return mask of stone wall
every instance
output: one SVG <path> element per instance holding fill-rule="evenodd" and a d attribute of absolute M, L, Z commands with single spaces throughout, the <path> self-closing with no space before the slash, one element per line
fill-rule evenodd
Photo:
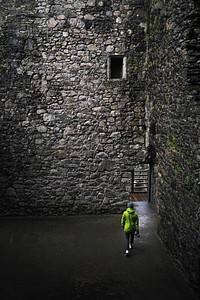
<path fill-rule="evenodd" d="M 199 70 L 199 23 L 200 9 L 198 0 L 120 0 L 110 1 L 90 0 L 10 0 L 4 1 L 0 0 L 0 97 L 0 215 L 62 215 L 80 213 L 118 212 L 124 200 L 128 199 L 131 186 L 131 172 L 136 164 L 148 157 L 149 163 L 153 163 L 151 200 L 158 214 L 158 233 L 165 244 L 187 275 L 192 285 L 198 290 L 200 276 L 199 267 L 199 224 L 200 216 L 199 183 Z M 109 58 L 113 55 L 121 55 L 126 63 L 124 79 L 112 79 L 108 78 L 109 68 Z"/>
<path fill-rule="evenodd" d="M 115 212 L 122 201 L 128 199 L 131 186 L 131 172 L 138 159 L 144 159 L 145 149 L 145 129 L 144 124 L 145 110 L 144 84 L 141 69 L 144 63 L 145 51 L 144 27 L 146 15 L 143 1 L 122 1 L 79 0 L 75 1 L 53 0 L 9 0 L 1 1 L 0 22 L 0 69 L 1 73 L 0 132 L 1 145 L 0 154 L 1 159 L 0 180 L 0 203 L 1 215 L 61 215 L 79 213 Z M 117 54 L 126 57 L 126 79 L 108 79 L 108 58 Z"/>
<path fill-rule="evenodd" d="M 199 289 L 200 275 L 199 264 L 200 260 L 199 253 L 200 242 L 199 238 L 200 216 L 199 163 L 200 159 L 199 136 L 199 103 L 200 79 L 199 62 L 200 56 L 199 52 L 200 46 L 199 42 L 200 34 L 199 22 L 200 14 L 198 1 L 176 1 L 151 1 L 149 26 L 147 32 L 146 82 L 146 98 L 149 116 L 151 122 L 150 135 L 150 145 L 156 149 L 156 163 L 154 169 L 154 182 L 153 193 L 154 205 L 158 213 L 158 232 L 164 243 L 184 270 L 193 286 Z"/>

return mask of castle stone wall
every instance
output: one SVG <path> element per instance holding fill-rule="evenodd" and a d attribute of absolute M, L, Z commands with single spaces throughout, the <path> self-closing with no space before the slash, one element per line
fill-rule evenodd
<path fill-rule="evenodd" d="M 200 18 L 199 2 L 195 1 L 150 1 L 151 3 L 148 37 L 148 54 L 146 68 L 146 91 L 147 105 L 153 130 L 150 130 L 150 142 L 156 150 L 156 158 L 154 172 L 153 202 L 158 213 L 158 232 L 163 242 L 171 252 L 176 260 L 182 267 L 191 283 L 199 289 L 200 276 L 199 263 L 199 248 L 200 210 L 199 167 L 200 158 L 199 145 L 199 119 L 200 111 L 199 103 L 200 79 L 199 61 L 200 57 L 199 50 Z"/>
<path fill-rule="evenodd" d="M 141 70 L 145 54 L 144 24 L 146 17 L 143 1 L 109 1 L 81 0 L 73 1 L 53 0 L 11 1 L 1 2 L 0 23 L 0 54 L 1 84 L 0 89 L 1 97 L 0 134 L 1 144 L 0 203 L 1 215 L 60 215 L 80 213 L 115 212 L 122 201 L 128 200 L 131 187 L 131 172 L 139 157 L 144 159 L 145 147 L 145 129 L 144 125 L 145 111 L 144 84 Z M 123 55 L 125 63 L 126 79 L 108 79 L 108 62 L 111 55 Z"/>

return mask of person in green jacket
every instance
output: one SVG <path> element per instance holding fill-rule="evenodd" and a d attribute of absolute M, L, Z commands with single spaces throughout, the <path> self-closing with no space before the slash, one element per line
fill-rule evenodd
<path fill-rule="evenodd" d="M 137 213 L 135 212 L 133 202 L 129 202 L 127 206 L 127 208 L 123 213 L 121 219 L 121 224 L 124 230 L 126 238 L 126 250 L 125 255 L 128 256 L 129 256 L 129 249 L 131 249 L 133 248 L 134 236 L 136 231 L 138 237 L 139 235 L 139 219 Z"/>

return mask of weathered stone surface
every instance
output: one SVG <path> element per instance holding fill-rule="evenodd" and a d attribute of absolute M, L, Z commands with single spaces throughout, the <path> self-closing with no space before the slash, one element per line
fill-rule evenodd
<path fill-rule="evenodd" d="M 139 25 L 129 18 L 130 12 L 143 10 L 144 3 L 116 1 L 65 1 L 47 2 L 38 0 L 13 3 L 9 0 L 2 5 L 0 14 L 1 24 L 1 84 L 0 88 L 1 98 L 1 141 L 2 171 L 0 190 L 1 199 L 0 204 L 2 214 L 19 215 L 38 215 L 96 212 L 115 212 L 114 203 L 120 203 L 123 192 L 131 190 L 130 180 L 124 181 L 124 172 L 133 168 L 137 161 L 137 152 L 145 149 L 145 129 L 141 133 L 139 121 L 144 117 L 144 90 L 140 79 L 136 80 L 132 73 L 132 62 L 145 56 L 140 50 L 145 47 L 144 32 Z M 108 57 L 115 54 L 125 55 L 127 59 L 127 80 L 111 80 L 107 77 Z M 139 51 L 131 50 L 138 45 L 138 40 L 141 45 Z M 142 96 L 139 102 L 134 90 Z M 127 28 L 135 33 L 131 36 L 127 32 Z M 145 14 L 139 20 L 144 23 Z M 8 6 L 11 11 L 7 19 Z M 134 150 L 133 147 L 136 140 L 137 146 Z M 65 207 L 60 208 L 63 202 Z"/>
<path fill-rule="evenodd" d="M 199 122 L 200 108 L 199 103 L 200 79 L 199 61 L 200 57 L 199 50 L 200 46 L 199 41 L 199 27 L 200 21 L 199 2 L 195 1 L 150 1 L 151 7 L 151 19 L 149 25 L 149 31 L 145 34 L 148 42 L 148 54 L 146 60 L 146 92 L 147 106 L 149 110 L 149 117 L 152 125 L 149 129 L 150 135 L 150 143 L 156 151 L 156 159 L 154 168 L 153 193 L 152 199 L 155 203 L 159 216 L 158 232 L 164 243 L 169 249 L 179 263 L 183 266 L 190 281 L 199 289 L 199 247 L 200 243 L 199 236 L 200 224 L 197 214 L 200 204 L 199 166 Z"/>
<path fill-rule="evenodd" d="M 12 187 L 8 187 L 6 191 L 6 195 L 9 197 L 15 197 L 16 196 L 16 192 L 14 188 Z"/>

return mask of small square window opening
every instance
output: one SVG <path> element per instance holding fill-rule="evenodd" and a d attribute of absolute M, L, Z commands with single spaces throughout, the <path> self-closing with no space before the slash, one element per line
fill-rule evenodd
<path fill-rule="evenodd" d="M 114 56 L 110 56 L 108 60 L 108 78 L 111 79 L 125 79 L 126 77 L 126 58 L 124 56 L 112 55 Z"/>

